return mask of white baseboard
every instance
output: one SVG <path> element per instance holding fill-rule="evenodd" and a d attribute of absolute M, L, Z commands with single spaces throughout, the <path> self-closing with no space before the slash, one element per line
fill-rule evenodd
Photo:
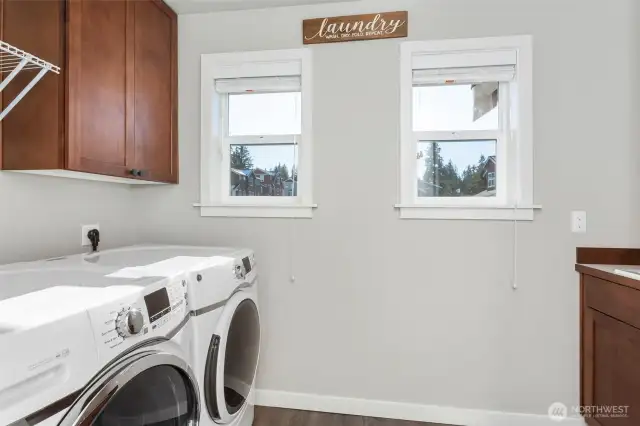
<path fill-rule="evenodd" d="M 546 415 L 541 415 L 459 408 L 428 405 L 327 396 L 258 389 L 256 393 L 256 405 L 353 415 L 357 415 L 404 420 L 426 422 L 460 426 L 584 426 L 585 422 L 581 419 L 567 419 L 559 422 L 551 419 Z"/>

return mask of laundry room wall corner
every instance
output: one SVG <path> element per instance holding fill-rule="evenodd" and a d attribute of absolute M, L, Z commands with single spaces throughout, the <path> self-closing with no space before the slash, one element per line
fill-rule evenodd
<path fill-rule="evenodd" d="M 640 66 L 628 53 L 640 50 L 631 11 L 635 0 L 606 1 L 556 0 L 395 0 L 392 9 L 409 11 L 411 41 L 531 35 L 534 43 L 534 182 L 536 201 L 546 207 L 530 222 L 518 224 L 515 253 L 513 222 L 400 220 L 397 213 L 400 88 L 399 49 L 404 39 L 368 41 L 313 46 L 314 123 L 313 192 L 318 208 L 311 219 L 221 218 L 202 217 L 193 205 L 200 197 L 200 54 L 300 48 L 302 19 L 390 10 L 389 0 L 366 1 L 260 10 L 181 15 L 179 19 L 180 186 L 134 189 L 137 208 L 143 212 L 138 237 L 145 242 L 249 247 L 254 249 L 260 282 L 259 294 L 263 334 L 257 387 L 290 404 L 322 404 L 307 395 L 478 411 L 508 413 L 528 424 L 546 417 L 549 405 L 558 401 L 570 406 L 579 404 L 579 280 L 573 269 L 576 245 L 634 246 L 640 239 L 632 231 L 639 216 L 640 197 L 631 181 L 640 133 L 633 116 L 618 112 L 635 102 Z M 589 234 L 577 237 L 569 232 L 570 210 L 589 210 Z M 517 291 L 513 291 L 513 256 L 517 256 Z M 461 418 L 451 413 L 450 424 Z"/>

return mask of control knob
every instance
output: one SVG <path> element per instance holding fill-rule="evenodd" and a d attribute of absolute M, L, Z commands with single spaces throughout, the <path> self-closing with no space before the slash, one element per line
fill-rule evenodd
<path fill-rule="evenodd" d="M 236 265 L 235 268 L 235 275 L 238 280 L 244 279 L 245 275 L 245 274 L 241 266 L 240 265 Z"/>
<path fill-rule="evenodd" d="M 127 337 L 138 334 L 142 331 L 144 324 L 144 318 L 142 312 L 138 309 L 130 309 L 130 310 L 121 312 L 118 316 L 116 320 L 116 329 L 118 334 L 122 337 Z"/>

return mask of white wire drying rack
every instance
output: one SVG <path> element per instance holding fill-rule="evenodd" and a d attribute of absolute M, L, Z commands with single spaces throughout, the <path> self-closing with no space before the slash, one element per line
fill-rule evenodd
<path fill-rule="evenodd" d="M 0 41 L 0 79 L 0 92 L 2 92 L 11 81 L 21 72 L 39 70 L 35 76 L 9 104 L 0 113 L 0 122 L 18 103 L 38 82 L 48 72 L 60 73 L 60 68 L 54 65 L 15 47 L 5 42 Z M 4 74 L 8 73 L 7 77 L 1 78 Z"/>

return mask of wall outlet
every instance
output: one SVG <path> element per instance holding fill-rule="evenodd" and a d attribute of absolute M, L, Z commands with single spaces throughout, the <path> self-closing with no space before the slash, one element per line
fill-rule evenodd
<path fill-rule="evenodd" d="M 571 214 L 571 227 L 573 233 L 587 233 L 587 220 L 586 211 L 573 211 Z"/>
<path fill-rule="evenodd" d="M 81 245 L 84 246 L 91 246 L 91 243 L 87 236 L 88 232 L 94 229 L 100 230 L 100 228 L 99 224 L 94 224 L 92 225 L 82 225 L 82 236 Z"/>

